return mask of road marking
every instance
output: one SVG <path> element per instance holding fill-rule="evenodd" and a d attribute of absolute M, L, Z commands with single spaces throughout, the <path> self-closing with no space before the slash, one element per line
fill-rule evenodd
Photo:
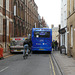
<path fill-rule="evenodd" d="M 52 71 L 51 70 L 49 71 L 51 71 L 50 74 L 51 75 L 52 75 Z M 50 62 L 49 63 L 50 69 L 51 69 Z"/>
<path fill-rule="evenodd" d="M 51 56 L 49 55 L 52 67 L 54 75 L 56 75 L 55 72 L 54 66 L 52 60 Z"/>
<path fill-rule="evenodd" d="M 0 71 L 1 72 L 2 72 L 7 69 L 9 68 L 7 67 L 1 70 Z"/>
<path fill-rule="evenodd" d="M 6 58 L 10 56 L 14 56 L 13 55 L 10 55 L 3 57 Z"/>

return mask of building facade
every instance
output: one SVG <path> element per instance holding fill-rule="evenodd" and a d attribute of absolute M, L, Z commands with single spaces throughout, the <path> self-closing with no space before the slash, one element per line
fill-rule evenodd
<path fill-rule="evenodd" d="M 54 27 L 54 25 L 51 25 L 52 33 L 52 41 L 55 40 L 56 42 L 56 39 L 58 43 L 59 41 L 59 32 L 58 34 L 59 27 Z"/>
<path fill-rule="evenodd" d="M 33 28 L 37 27 L 38 29 L 38 8 L 35 2 L 33 1 L 35 0 L 25 0 L 25 32 L 27 37 L 27 34 L 31 34 L 32 30 L 32 28 Z"/>
<path fill-rule="evenodd" d="M 75 37 L 74 39 L 75 35 L 75 0 L 67 0 L 67 35 L 68 39 L 67 43 L 68 47 L 68 54 L 69 56 L 73 56 L 75 59 Z"/>
<path fill-rule="evenodd" d="M 38 20 L 39 20 L 38 24 L 39 28 L 43 28 L 43 26 L 41 24 L 41 17 L 38 13 Z"/>
<path fill-rule="evenodd" d="M 44 18 L 42 16 L 42 20 L 41 23 L 44 29 L 45 28 L 49 28 L 49 27 L 46 22 Z"/>
<path fill-rule="evenodd" d="M 66 54 L 67 52 L 67 0 L 61 0 L 61 23 L 60 36 L 60 46 L 64 45 L 66 48 Z"/>
<path fill-rule="evenodd" d="M 32 32 L 32 28 L 37 27 L 38 27 L 38 21 L 39 23 L 38 18 L 38 8 L 35 2 L 33 1 L 35 0 L 1 0 L 0 3 L 0 44 L 2 44 L 5 50 L 5 46 L 6 48 L 8 43 L 9 43 L 10 39 L 10 37 L 22 37 L 26 36 Z"/>
<path fill-rule="evenodd" d="M 0 5 L 0 42 L 4 41 L 3 40 L 3 0 L 1 0 Z"/>
<path fill-rule="evenodd" d="M 10 27 L 11 26 L 9 26 L 11 22 L 13 22 L 12 18 L 11 17 L 11 13 L 9 5 L 10 4 L 10 0 L 1 0 L 0 3 L 0 44 L 2 44 L 3 48 L 6 49 L 7 49 L 7 47 L 9 40 L 9 36 L 10 32 L 9 34 L 10 30 L 9 32 Z M 5 51 L 6 51 L 6 50 L 5 49 Z"/>
<path fill-rule="evenodd" d="M 23 0 L 14 0 L 13 4 L 14 3 L 12 6 L 14 10 L 14 18 L 13 16 L 14 22 L 14 32 L 15 30 L 14 35 L 16 37 L 20 37 L 25 35 L 25 28 L 24 30 L 25 26 L 25 14 L 24 16 L 25 12 L 25 1 Z"/>

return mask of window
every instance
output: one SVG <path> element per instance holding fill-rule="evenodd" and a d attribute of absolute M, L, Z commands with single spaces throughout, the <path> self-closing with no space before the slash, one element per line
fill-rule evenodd
<path fill-rule="evenodd" d="M 65 34 L 62 34 L 62 45 L 65 45 Z"/>
<path fill-rule="evenodd" d="M 14 16 L 16 16 L 16 5 L 14 5 Z"/>
<path fill-rule="evenodd" d="M 39 38 L 39 37 L 48 38 L 50 37 L 50 32 L 44 31 L 35 31 L 34 33 L 34 37 Z"/>
<path fill-rule="evenodd" d="M 71 26 L 71 47 L 73 47 L 73 26 Z"/>
<path fill-rule="evenodd" d="M 11 41 L 10 45 L 13 46 L 23 46 L 23 44 L 24 40 L 18 40 L 16 41 Z"/>

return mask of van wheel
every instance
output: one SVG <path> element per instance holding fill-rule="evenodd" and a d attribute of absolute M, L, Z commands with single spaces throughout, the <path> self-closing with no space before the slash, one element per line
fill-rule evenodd
<path fill-rule="evenodd" d="M 32 53 L 33 55 L 33 50 Z"/>
<path fill-rule="evenodd" d="M 12 54 L 14 53 L 10 51 L 11 55 Z"/>

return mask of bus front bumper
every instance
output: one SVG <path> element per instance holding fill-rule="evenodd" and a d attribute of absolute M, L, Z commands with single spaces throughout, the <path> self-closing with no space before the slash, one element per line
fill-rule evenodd
<path fill-rule="evenodd" d="M 52 51 L 52 47 L 44 47 L 46 48 L 38 47 L 32 47 L 31 50 L 34 51 Z"/>

